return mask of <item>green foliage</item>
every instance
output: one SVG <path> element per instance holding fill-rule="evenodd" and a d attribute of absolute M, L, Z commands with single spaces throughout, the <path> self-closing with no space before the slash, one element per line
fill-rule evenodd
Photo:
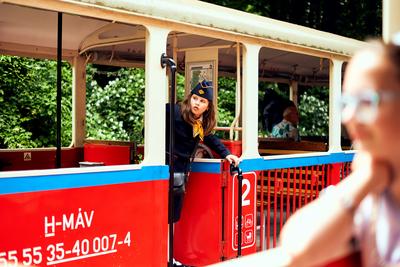
<path fill-rule="evenodd" d="M 104 88 L 100 87 L 95 80 L 92 80 L 92 75 L 88 75 L 87 94 L 87 137 L 102 140 L 120 140 L 142 142 L 143 140 L 142 132 L 143 126 L 145 82 L 144 70 L 137 68 L 121 68 L 116 74 L 116 78 L 111 80 Z M 88 67 L 88 73 L 93 74 L 97 71 L 96 67 Z"/>
<path fill-rule="evenodd" d="M 0 148 L 46 147 L 57 145 L 56 144 L 56 62 L 48 60 L 38 60 L 34 59 L 8 56 L 0 56 L 0 101 L 1 105 L 0 114 Z M 62 66 L 62 146 L 68 146 L 71 142 L 71 77 L 71 70 L 70 65 L 64 62 Z"/>
<path fill-rule="evenodd" d="M 218 81 L 217 118 L 217 126 L 229 127 L 233 121 L 235 116 L 235 96 L 236 80 L 232 78 L 226 77 L 218 77 Z M 219 131 L 215 134 L 220 138 L 229 139 L 229 132 L 225 131 Z"/>
<path fill-rule="evenodd" d="M 308 0 L 271 0 L 267 1 L 251 0 L 246 1 L 236 0 L 203 0 L 207 2 L 251 13 L 297 24 L 345 36 L 362 40 L 368 37 L 381 36 L 382 28 L 381 22 L 382 20 L 382 0 L 322 0 L 318 1 Z"/>
<path fill-rule="evenodd" d="M 234 119 L 235 113 L 235 96 L 236 80 L 232 78 L 224 77 L 219 77 L 218 84 L 218 126 L 230 126 Z"/>
<path fill-rule="evenodd" d="M 306 91 L 300 96 L 299 109 L 300 118 L 299 127 L 300 136 L 328 136 L 329 123 L 328 116 L 328 105 L 327 100 L 321 99 L 312 94 L 312 91 L 315 91 L 316 89 L 310 91 Z M 318 89 L 321 91 L 322 87 Z"/>
<path fill-rule="evenodd" d="M 178 102 L 183 101 L 185 94 L 185 76 L 179 73 L 177 73 L 176 76 L 176 88 L 177 86 L 176 98 Z"/>

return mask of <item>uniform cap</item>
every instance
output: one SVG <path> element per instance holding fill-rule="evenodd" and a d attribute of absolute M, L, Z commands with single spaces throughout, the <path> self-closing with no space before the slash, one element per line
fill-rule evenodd
<path fill-rule="evenodd" d="M 212 82 L 210 81 L 204 80 L 200 82 L 192 89 L 191 94 L 195 94 L 201 97 L 205 98 L 210 101 L 214 100 L 213 99 L 213 89 Z"/>

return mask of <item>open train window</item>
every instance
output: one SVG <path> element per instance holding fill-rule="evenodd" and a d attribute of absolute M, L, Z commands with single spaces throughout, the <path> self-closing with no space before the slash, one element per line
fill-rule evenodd
<path fill-rule="evenodd" d="M 116 165 L 138 163 L 143 159 L 143 142 L 145 90 L 145 53 L 146 29 L 140 25 L 131 25 L 109 22 L 90 34 L 83 42 L 80 53 L 85 56 L 87 61 L 86 70 L 86 132 L 84 144 L 84 164 L 101 163 L 105 165 Z"/>
<path fill-rule="evenodd" d="M 47 169 L 57 167 L 80 167 L 79 163 L 86 160 L 84 148 L 87 137 L 94 139 L 142 143 L 142 135 L 144 106 L 144 87 L 145 27 L 138 25 L 126 25 L 105 20 L 69 14 L 62 14 L 62 31 L 57 28 L 59 16 L 57 12 L 4 4 L 0 11 L 2 22 L 0 41 L 2 52 L 0 56 L 0 99 L 2 107 L 0 113 L 0 170 L 16 170 Z M 56 153 L 56 125 L 57 59 L 58 35 L 61 31 L 62 60 L 61 149 L 61 154 Z M 127 164 L 134 163 L 135 159 L 129 152 Z M 59 166 L 56 158 L 62 158 Z M 20 20 L 21 16 L 27 19 Z"/>
<path fill-rule="evenodd" d="M 260 49 L 259 58 L 260 65 L 259 76 L 259 151 L 261 155 L 294 154 L 328 150 L 329 116 L 329 60 L 324 58 L 264 47 Z"/>

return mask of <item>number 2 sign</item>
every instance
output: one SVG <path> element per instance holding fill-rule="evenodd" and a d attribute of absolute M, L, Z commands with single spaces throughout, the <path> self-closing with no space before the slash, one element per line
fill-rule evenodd
<path fill-rule="evenodd" d="M 242 249 L 253 247 L 255 245 L 256 239 L 256 184 L 257 176 L 255 172 L 249 172 L 247 173 L 243 173 L 242 188 L 242 225 L 241 229 L 242 235 Z M 232 216 L 231 220 L 232 236 L 232 249 L 237 252 L 238 246 L 238 232 L 240 227 L 238 227 L 238 187 L 238 183 L 237 174 L 232 176 L 232 204 L 231 202 L 232 210 L 231 212 Z"/>

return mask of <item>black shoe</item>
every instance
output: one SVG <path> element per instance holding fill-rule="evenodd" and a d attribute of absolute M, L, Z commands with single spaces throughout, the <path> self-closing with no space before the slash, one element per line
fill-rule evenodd
<path fill-rule="evenodd" d="M 192 266 L 185 265 L 181 263 L 178 261 L 177 262 L 174 258 L 173 262 L 173 266 L 176 267 L 190 267 Z"/>
<path fill-rule="evenodd" d="M 181 264 L 173 263 L 173 266 L 176 267 L 190 267 L 192 266 Z"/>

